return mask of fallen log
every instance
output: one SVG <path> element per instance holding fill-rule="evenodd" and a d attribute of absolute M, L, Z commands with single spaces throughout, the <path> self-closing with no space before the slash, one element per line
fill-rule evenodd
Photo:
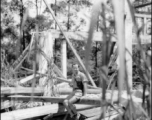
<path fill-rule="evenodd" d="M 64 107 L 64 106 L 57 104 L 53 104 L 51 105 L 43 106 L 39 107 L 29 108 L 20 110 L 10 111 L 12 112 L 2 113 L 1 116 L 1 120 L 21 120 L 35 117 L 47 115 L 51 113 L 53 114 L 55 113 L 62 112 L 66 111 Z M 78 111 L 86 109 L 89 109 L 95 107 L 94 105 L 76 105 L 77 112 Z"/>

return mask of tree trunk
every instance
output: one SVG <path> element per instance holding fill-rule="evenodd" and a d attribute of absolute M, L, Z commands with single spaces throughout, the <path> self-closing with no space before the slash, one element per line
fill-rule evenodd
<path fill-rule="evenodd" d="M 38 66 L 38 72 L 43 73 L 43 74 L 47 73 L 48 76 L 47 77 L 45 76 L 40 78 L 39 81 L 39 86 L 44 87 L 44 95 L 47 96 L 54 96 L 54 85 L 55 79 L 53 78 L 52 77 L 56 75 L 55 74 L 53 71 L 53 63 L 54 65 L 53 56 L 53 52 L 54 38 L 53 38 L 51 33 L 49 32 L 45 32 L 40 35 L 39 44 L 38 43 L 40 51 L 37 56 Z M 51 80 L 50 77 L 52 78 Z M 41 52 L 42 50 L 42 54 Z M 47 56 L 47 60 L 46 58 Z"/>

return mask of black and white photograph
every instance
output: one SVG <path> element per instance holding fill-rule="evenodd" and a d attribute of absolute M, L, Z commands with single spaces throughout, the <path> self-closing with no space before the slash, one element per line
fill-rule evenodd
<path fill-rule="evenodd" d="M 1 42 L 0 46 L 1 64 L 1 106 L 0 119 L 3 120 L 152 120 L 152 87 L 151 66 L 152 68 L 151 43 L 151 20 L 152 22 L 151 14 L 152 0 L 0 0 L 1 24 Z"/>

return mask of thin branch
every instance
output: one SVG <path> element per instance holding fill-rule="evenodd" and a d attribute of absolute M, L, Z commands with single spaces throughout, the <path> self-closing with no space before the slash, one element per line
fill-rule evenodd
<path fill-rule="evenodd" d="M 151 5 L 152 5 L 152 2 L 147 2 L 149 3 L 145 3 L 140 5 L 135 5 L 134 8 L 138 8 L 145 7 Z"/>

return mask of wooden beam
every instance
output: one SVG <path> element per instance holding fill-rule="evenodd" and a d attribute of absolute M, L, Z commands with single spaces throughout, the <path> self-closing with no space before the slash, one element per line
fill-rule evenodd
<path fill-rule="evenodd" d="M 86 75 L 88 79 L 95 88 L 96 86 L 96 85 L 93 80 L 91 76 L 88 71 L 88 69 L 87 71 L 80 57 L 77 53 L 73 46 L 72 45 L 72 44 L 66 34 L 64 33 L 62 28 L 54 15 L 54 14 L 51 8 L 47 2 L 45 1 L 47 0 L 43 0 L 45 4 L 49 10 L 53 18 L 57 24 L 62 33 L 66 40 L 69 46 L 73 52 L 77 59 L 79 63 Z"/>
<path fill-rule="evenodd" d="M 59 94 L 64 95 L 70 94 L 73 90 L 71 89 L 73 88 L 58 88 L 58 90 Z M 101 89 L 87 89 L 87 94 L 101 94 L 102 90 L 101 92 Z"/>
<path fill-rule="evenodd" d="M 71 40 L 80 41 L 85 41 L 83 42 L 87 41 L 89 34 L 88 32 L 78 31 L 67 31 L 69 32 L 65 31 L 64 32 L 69 39 Z M 102 37 L 103 39 L 102 34 L 103 36 L 102 31 L 98 32 L 94 32 L 93 39 L 94 42 L 102 42 L 103 40 L 102 41 Z M 55 38 L 63 38 L 64 37 L 62 33 L 58 30 L 52 30 L 54 29 L 50 30 L 52 34 L 53 34 Z M 116 42 L 116 35 L 113 35 L 111 39 L 111 41 Z"/>
<path fill-rule="evenodd" d="M 136 12 L 135 17 L 141 17 L 146 18 L 144 17 L 148 18 L 151 18 L 151 15 L 149 14 L 143 14 L 137 13 Z"/>
<path fill-rule="evenodd" d="M 20 100 L 26 102 L 32 101 L 31 100 L 31 99 L 35 102 L 43 102 L 58 103 L 62 103 L 63 101 L 66 97 L 55 97 L 41 96 L 30 96 L 16 95 L 11 95 L 13 96 L 8 96 L 7 99 L 14 100 L 14 101 L 17 100 L 17 101 Z"/>
<path fill-rule="evenodd" d="M 56 104 L 51 104 L 53 105 L 49 105 L 38 107 L 30 108 L 19 110 L 12 111 L 10 112 L 2 113 L 1 116 L 1 120 L 20 120 L 27 119 L 35 117 L 47 115 L 51 113 L 55 113 L 62 112 L 66 111 L 64 107 L 64 106 Z M 90 105 L 76 105 L 77 112 L 78 111 L 79 111 L 83 109 L 89 109 L 94 107 L 96 106 Z"/>
<path fill-rule="evenodd" d="M 32 87 L 16 87 L 18 88 L 10 87 L 1 87 L 1 95 L 11 95 L 15 94 L 20 95 L 31 95 L 33 91 L 32 92 Z M 59 94 L 63 95 L 67 95 L 69 94 L 73 91 L 72 88 L 57 88 L 58 95 Z M 87 89 L 87 93 L 90 94 L 99 94 L 101 93 L 101 89 Z M 43 88 L 42 88 L 38 87 L 40 88 L 35 88 L 34 91 L 34 95 L 42 95 L 43 93 Z"/>
<path fill-rule="evenodd" d="M 10 95 L 17 94 L 28 95 L 32 94 L 32 87 L 27 88 L 29 87 L 15 87 L 17 88 L 11 87 L 1 87 L 1 95 Z M 35 88 L 34 93 L 34 95 L 42 95 L 43 91 L 43 89 L 41 88 Z"/>
<path fill-rule="evenodd" d="M 39 102 L 45 102 L 58 103 L 62 103 L 65 99 L 67 96 L 61 97 L 56 97 L 40 96 L 27 96 L 16 95 L 12 96 L 8 96 L 8 98 L 10 98 L 12 100 L 21 100 L 25 102 L 27 102 L 31 100 L 32 97 L 32 100 Z M 102 101 L 101 100 L 101 96 L 99 95 L 89 95 L 85 96 L 81 97 L 81 98 L 77 104 L 87 104 L 98 105 L 100 106 Z M 118 92 L 116 90 L 113 95 L 113 99 L 112 97 L 114 103 L 116 103 L 118 100 L 118 95 L 117 97 Z M 106 101 L 109 102 L 111 101 L 111 95 L 110 93 L 106 93 Z"/>
<path fill-rule="evenodd" d="M 20 100 L 25 102 L 29 102 L 31 99 L 35 102 L 43 102 L 58 103 L 62 103 L 65 99 L 67 97 L 54 97 L 40 96 L 31 96 L 33 97 L 29 96 L 15 95 L 11 96 L 8 96 L 7 99 L 14 100 L 14 101 L 17 100 L 17 101 Z M 95 105 L 99 105 L 100 107 L 101 101 L 100 97 L 96 98 L 82 97 L 81 100 L 76 104 L 86 104 Z"/>
<path fill-rule="evenodd" d="M 111 103 L 111 99 L 113 102 L 114 103 L 118 103 L 118 91 L 114 91 L 113 95 L 111 96 L 111 93 L 108 93 L 107 91 L 106 96 L 106 103 L 102 103 L 101 96 L 102 95 L 97 96 L 99 95 L 89 95 L 81 97 L 81 99 L 75 104 L 82 104 L 93 105 L 100 106 L 101 104 L 104 105 L 108 105 L 106 104 Z M 8 96 L 9 99 L 14 100 L 21 100 L 26 102 L 31 100 L 31 97 L 34 101 L 41 102 L 46 102 L 57 103 L 61 103 L 65 100 L 66 96 L 59 97 L 55 97 L 41 96 L 32 96 L 34 97 L 28 96 L 24 96 L 17 95 L 13 96 Z M 122 104 L 125 108 L 127 104 L 130 99 L 127 95 L 127 94 L 126 90 L 122 95 L 121 93 L 121 97 L 120 95 L 122 102 L 119 104 Z M 139 98 L 135 96 L 132 96 L 133 103 L 134 102 L 135 102 L 139 104 L 143 103 L 142 102 L 142 98 Z M 112 97 L 112 99 L 110 98 Z"/>
<path fill-rule="evenodd" d="M 16 87 L 18 88 L 12 87 L 1 87 L 1 95 L 15 95 L 13 94 L 22 95 L 31 95 L 32 91 L 32 87 Z M 72 88 L 57 88 L 57 90 L 58 94 L 65 95 L 67 95 L 71 93 L 72 92 Z M 87 94 L 101 94 L 102 92 L 102 90 L 100 89 L 87 89 Z M 38 87 L 40 88 L 35 88 L 34 93 L 34 95 L 42 95 L 43 93 L 43 88 L 42 88 Z M 132 92 L 135 96 L 138 92 L 138 94 L 141 93 L 142 95 L 142 91 L 132 90 Z M 107 90 L 107 93 L 110 93 L 111 91 L 112 90 Z M 150 92 L 146 91 L 146 95 L 149 95 L 149 93 Z M 116 90 L 115 93 L 117 92 Z"/>

